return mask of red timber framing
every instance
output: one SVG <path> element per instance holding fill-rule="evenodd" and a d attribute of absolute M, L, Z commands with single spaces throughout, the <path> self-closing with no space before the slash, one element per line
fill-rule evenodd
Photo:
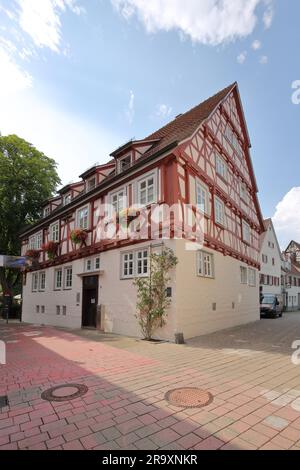
<path fill-rule="evenodd" d="M 57 215 L 60 225 L 60 256 L 50 263 L 57 265 L 115 248 L 139 243 L 145 240 L 99 240 L 97 228 L 105 216 L 101 208 L 102 203 L 108 202 L 108 193 L 126 186 L 129 206 L 134 204 L 132 181 L 157 168 L 159 180 L 159 203 L 174 204 L 193 204 L 196 212 L 196 201 L 192 201 L 197 179 L 208 187 L 210 211 L 205 216 L 205 246 L 246 263 L 259 269 L 259 235 L 265 230 L 257 196 L 257 187 L 250 156 L 250 142 L 237 85 L 237 83 L 228 88 L 220 100 L 215 103 L 206 118 L 198 121 L 189 136 L 172 145 L 172 150 L 162 151 L 156 159 L 155 148 L 159 148 L 160 141 L 168 138 L 168 125 L 143 141 L 132 141 L 116 150 L 112 155 L 114 159 L 106 165 L 89 170 L 82 175 L 83 180 L 80 184 L 84 186 L 84 181 L 97 173 L 97 184 L 106 179 L 117 166 L 117 159 L 131 154 L 131 170 L 118 178 L 112 179 L 111 184 L 103 189 L 100 184 L 99 189 L 92 192 L 91 196 L 76 205 L 67 206 L 64 212 Z M 75 250 L 70 240 L 70 233 L 75 227 L 77 209 L 89 204 L 90 214 L 90 222 L 86 247 Z M 224 203 L 225 226 L 218 225 L 215 220 L 214 200 L 218 198 Z M 226 165 L 227 170 L 225 179 L 216 172 L 216 153 L 221 157 Z M 242 228 L 243 220 L 249 225 L 251 233 L 251 243 L 243 241 Z M 44 242 L 46 242 L 49 223 L 46 219 L 41 228 L 38 223 L 34 232 L 44 229 Z M 184 124 L 185 114 L 173 122 L 169 125 L 180 129 L 180 123 Z M 241 187 L 242 183 L 247 195 L 246 200 L 241 197 Z M 229 139 L 228 128 L 234 137 L 235 146 Z M 43 254 L 41 268 L 48 265 Z M 174 234 L 173 218 L 171 214 L 171 235 Z M 23 237 L 23 244 L 25 248 L 29 235 Z M 138 169 L 134 171 L 136 164 Z"/>

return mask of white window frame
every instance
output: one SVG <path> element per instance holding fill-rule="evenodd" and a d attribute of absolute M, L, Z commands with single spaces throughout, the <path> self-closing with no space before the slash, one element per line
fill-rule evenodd
<path fill-rule="evenodd" d="M 54 242 L 59 242 L 60 240 L 60 224 L 58 221 L 50 225 L 49 230 L 49 240 L 53 241 Z"/>
<path fill-rule="evenodd" d="M 85 260 L 85 272 L 92 272 L 94 270 L 93 263 L 93 259 L 91 258 L 89 258 Z M 88 265 L 90 265 L 90 267 L 88 270 Z"/>
<path fill-rule="evenodd" d="M 228 167 L 226 162 L 222 156 L 217 152 L 215 152 L 215 166 L 217 175 L 221 177 L 226 181 L 227 181 L 228 171 Z"/>
<path fill-rule="evenodd" d="M 251 245 L 251 228 L 249 224 L 244 220 L 242 220 L 242 238 L 244 242 L 250 245 Z"/>
<path fill-rule="evenodd" d="M 44 232 L 40 231 L 30 237 L 29 238 L 29 249 L 36 250 L 37 250 L 41 249 L 43 241 L 43 233 Z"/>
<path fill-rule="evenodd" d="M 84 206 L 77 209 L 76 214 L 76 226 L 78 229 L 87 230 L 89 229 L 90 221 L 90 205 L 88 204 Z M 83 217 L 80 217 L 80 213 L 81 213 L 86 210 L 87 210 L 87 215 Z M 84 223 L 81 222 L 84 221 Z"/>
<path fill-rule="evenodd" d="M 63 272 L 62 268 L 57 268 L 59 269 L 55 269 L 54 274 L 54 290 L 62 290 L 63 286 Z M 61 273 L 60 280 L 60 285 L 57 284 L 58 276 L 57 278 L 57 274 L 60 272 Z"/>
<path fill-rule="evenodd" d="M 140 206 L 145 207 L 151 204 L 155 204 L 157 202 L 158 198 L 158 171 L 154 171 L 147 174 L 140 178 L 136 181 L 136 197 L 137 201 L 136 201 Z M 148 181 L 153 178 L 153 200 L 149 200 L 149 190 Z M 147 192 L 146 193 L 146 201 L 144 202 L 141 201 L 141 187 L 143 183 L 145 183 L 146 181 L 146 188 L 142 190 Z"/>
<path fill-rule="evenodd" d="M 50 215 L 51 211 L 51 210 L 50 206 L 46 206 L 43 211 L 43 216 L 46 217 L 49 215 Z"/>
<path fill-rule="evenodd" d="M 38 292 L 39 282 L 38 273 L 32 273 L 32 292 Z"/>
<path fill-rule="evenodd" d="M 40 273 L 39 271 L 38 288 L 39 292 L 45 292 L 46 288 L 46 273 L 45 271 L 41 271 Z M 43 279 L 43 283 L 42 285 L 42 281 Z"/>
<path fill-rule="evenodd" d="M 251 287 L 256 287 L 256 271 L 252 268 L 248 268 L 248 285 Z"/>
<path fill-rule="evenodd" d="M 126 187 L 123 187 L 111 193 L 110 194 L 109 196 L 111 216 L 112 216 L 119 213 L 127 207 L 127 194 Z M 116 196 L 116 202 L 113 201 Z M 122 201 L 121 205 L 120 201 Z"/>
<path fill-rule="evenodd" d="M 87 187 L 87 192 L 91 191 L 92 190 L 96 187 L 97 183 L 97 179 L 96 176 L 97 175 L 93 176 L 86 181 Z M 94 185 L 91 186 L 91 184 L 94 180 Z"/>
<path fill-rule="evenodd" d="M 63 206 L 65 206 L 71 203 L 72 199 L 72 195 L 73 194 L 69 193 L 63 196 Z"/>
<path fill-rule="evenodd" d="M 121 253 L 121 279 L 131 279 L 137 277 L 141 278 L 142 277 L 149 277 L 150 256 L 149 247 L 144 247 L 146 248 L 141 248 L 134 250 L 129 251 L 125 251 Z M 147 271 L 144 271 L 144 263 L 147 259 Z M 139 262 L 141 262 L 142 272 L 139 272 Z M 125 267 L 127 267 L 127 274 L 125 274 Z M 131 268 L 132 272 L 129 274 L 129 268 Z M 147 251 L 147 256 L 144 255 Z M 141 254 L 141 257 L 138 256 Z"/>
<path fill-rule="evenodd" d="M 95 271 L 100 270 L 101 264 L 101 260 L 100 256 L 96 256 L 94 261 L 94 265 Z"/>
<path fill-rule="evenodd" d="M 118 173 L 121 173 L 132 166 L 132 153 L 131 153 L 123 156 L 118 159 Z M 121 168 L 122 161 L 126 160 L 126 159 L 130 158 L 130 163 L 128 167 L 124 169 Z"/>
<path fill-rule="evenodd" d="M 248 284 L 248 271 L 247 267 L 243 266 L 240 266 L 240 278 L 241 284 L 246 285 Z"/>
<path fill-rule="evenodd" d="M 199 250 L 197 253 L 197 275 L 204 278 L 213 279 L 215 278 L 214 267 L 214 256 L 213 254 L 203 250 Z"/>
<path fill-rule="evenodd" d="M 209 190 L 207 186 L 199 180 L 197 180 L 196 183 L 196 203 L 198 210 L 204 214 L 209 215 L 210 212 L 209 207 Z"/>
<path fill-rule="evenodd" d="M 141 250 L 137 250 L 135 253 L 135 258 L 136 276 L 139 277 L 148 277 L 149 273 L 149 264 L 150 260 L 149 257 L 149 250 L 150 249 L 146 248 Z M 146 271 L 145 268 L 145 260 L 146 262 Z M 141 272 L 140 269 L 140 265 L 141 267 Z"/>
<path fill-rule="evenodd" d="M 219 197 L 215 196 L 214 199 L 214 211 L 215 215 L 214 220 L 215 218 L 215 223 L 224 227 L 225 225 L 225 205 L 224 203 Z M 222 215 L 221 220 L 220 218 L 220 214 Z M 221 211 L 219 210 L 221 207 Z"/>
<path fill-rule="evenodd" d="M 65 269 L 64 270 L 63 281 L 64 290 L 72 290 L 73 286 L 73 267 L 71 266 L 67 266 L 63 268 Z M 67 285 L 68 277 L 68 271 L 71 270 L 71 284 L 69 285 Z"/>

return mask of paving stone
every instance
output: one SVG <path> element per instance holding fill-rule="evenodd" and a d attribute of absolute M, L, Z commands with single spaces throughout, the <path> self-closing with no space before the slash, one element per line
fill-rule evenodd
<path fill-rule="evenodd" d="M 265 424 L 274 428 L 278 430 L 282 430 L 286 428 L 289 424 L 290 423 L 286 420 L 277 416 L 269 416 L 262 422 Z"/>

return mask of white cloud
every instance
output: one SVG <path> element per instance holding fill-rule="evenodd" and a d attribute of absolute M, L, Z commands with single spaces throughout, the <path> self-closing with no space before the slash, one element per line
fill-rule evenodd
<path fill-rule="evenodd" d="M 264 14 L 263 19 L 264 24 L 266 29 L 269 29 L 271 26 L 273 21 L 274 15 L 274 10 L 273 1 L 271 0 L 265 0 L 265 3 L 267 7 Z"/>
<path fill-rule="evenodd" d="M 286 194 L 276 207 L 276 211 L 273 218 L 273 222 L 279 238 L 281 246 L 284 247 L 293 239 L 300 242 L 300 216 L 299 218 L 300 210 L 300 187 L 294 187 Z"/>
<path fill-rule="evenodd" d="M 13 94 L 31 87 L 32 85 L 32 78 L 29 73 L 16 64 L 7 51 L 7 48 L 0 43 L 0 88 L 1 105 L 2 111 L 4 106 L 2 100 L 5 96 Z M 10 47 L 8 44 L 8 49 Z"/>
<path fill-rule="evenodd" d="M 260 57 L 260 64 L 265 65 L 268 63 L 268 56 L 264 55 Z"/>
<path fill-rule="evenodd" d="M 15 133 L 31 143 L 48 156 L 53 158 L 59 163 L 58 170 L 60 176 L 65 184 L 72 180 L 78 180 L 78 176 L 87 168 L 97 161 L 104 163 L 110 159 L 109 154 L 118 147 L 119 143 L 124 141 L 124 136 L 115 135 L 101 124 L 78 118 L 73 114 L 63 111 L 59 107 L 37 95 L 33 88 L 15 96 L 1 98 L 0 117 L 0 130 L 3 135 Z"/>
<path fill-rule="evenodd" d="M 127 110 L 125 112 L 126 117 L 130 125 L 131 124 L 132 124 L 134 117 L 135 111 L 134 106 L 135 96 L 132 90 L 130 90 L 130 94 L 128 106 Z"/>
<path fill-rule="evenodd" d="M 169 106 L 165 104 L 161 104 L 157 106 L 156 115 L 159 117 L 165 119 L 163 118 L 169 117 L 172 111 L 172 107 Z"/>
<path fill-rule="evenodd" d="M 237 62 L 242 65 L 246 60 L 247 55 L 247 51 L 243 51 L 243 52 L 239 54 L 237 58 Z"/>
<path fill-rule="evenodd" d="M 255 51 L 260 49 L 261 47 L 261 42 L 259 40 L 255 40 L 254 42 L 253 40 L 252 46 L 251 46 L 254 51 L 255 49 Z"/>
<path fill-rule="evenodd" d="M 62 37 L 61 23 L 60 16 L 68 8 L 74 13 L 78 15 L 84 12 L 83 8 L 77 5 L 76 0 L 16 0 L 19 7 L 19 17 L 18 19 L 21 29 L 29 35 L 37 47 L 41 48 L 45 47 L 50 49 L 55 52 L 60 52 L 60 48 Z"/>
<path fill-rule="evenodd" d="M 257 23 L 256 11 L 258 6 L 262 4 L 266 4 L 266 10 L 264 16 L 265 25 L 271 26 L 271 10 L 273 13 L 273 0 L 187 0 L 184 2 L 180 0 L 111 0 L 112 4 L 127 20 L 136 15 L 143 24 L 148 32 L 153 33 L 162 30 L 166 31 L 175 30 L 189 37 L 192 41 L 204 44 L 217 45 L 227 42 L 233 41 L 239 38 L 244 38 L 252 33 Z"/>

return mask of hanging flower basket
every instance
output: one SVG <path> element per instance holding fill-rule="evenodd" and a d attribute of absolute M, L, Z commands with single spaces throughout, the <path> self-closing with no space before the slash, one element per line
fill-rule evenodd
<path fill-rule="evenodd" d="M 120 219 L 124 218 L 128 220 L 132 220 L 139 216 L 140 214 L 140 213 L 139 209 L 138 209 L 133 206 L 128 208 L 121 210 L 118 215 L 119 219 Z"/>
<path fill-rule="evenodd" d="M 25 256 L 31 258 L 35 260 L 38 260 L 40 256 L 40 250 L 30 249 L 26 252 Z"/>
<path fill-rule="evenodd" d="M 52 260 L 57 256 L 57 254 L 59 243 L 51 241 L 48 242 L 48 243 L 42 246 L 43 251 L 47 253 L 49 259 Z"/>
<path fill-rule="evenodd" d="M 86 240 L 88 235 L 86 231 L 81 229 L 76 229 L 71 232 L 70 237 L 71 241 L 76 245 L 81 244 L 81 245 L 86 243 Z"/>

